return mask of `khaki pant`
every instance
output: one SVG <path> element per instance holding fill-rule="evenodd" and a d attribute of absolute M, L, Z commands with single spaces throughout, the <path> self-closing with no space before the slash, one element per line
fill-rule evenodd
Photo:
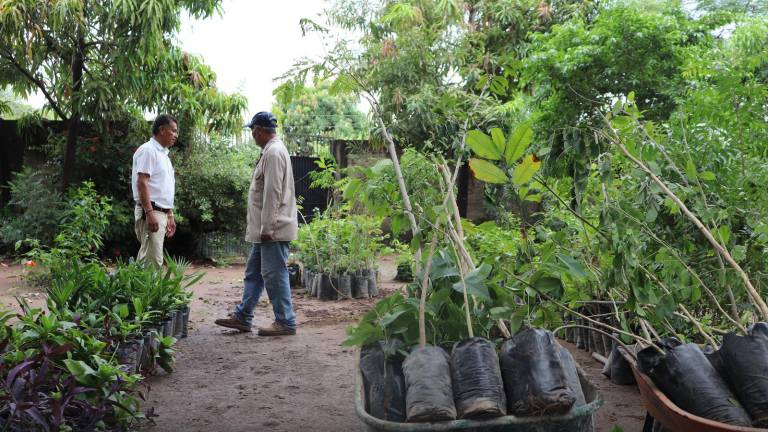
<path fill-rule="evenodd" d="M 150 232 L 146 219 L 142 219 L 143 210 L 141 206 L 137 205 L 134 212 L 135 220 L 135 232 L 138 240 L 141 244 L 137 257 L 137 261 L 153 264 L 162 267 L 164 255 L 163 252 L 163 245 L 165 237 L 167 224 L 167 214 L 159 211 L 154 211 L 154 215 L 158 222 L 159 228 L 157 232 Z"/>

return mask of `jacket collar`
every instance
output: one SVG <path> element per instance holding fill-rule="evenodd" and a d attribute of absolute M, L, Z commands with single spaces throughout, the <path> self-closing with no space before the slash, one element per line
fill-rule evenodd
<path fill-rule="evenodd" d="M 262 153 L 266 152 L 270 147 L 276 143 L 280 143 L 281 141 L 280 139 L 277 135 L 271 139 L 267 143 L 264 147 L 262 151 Z"/>

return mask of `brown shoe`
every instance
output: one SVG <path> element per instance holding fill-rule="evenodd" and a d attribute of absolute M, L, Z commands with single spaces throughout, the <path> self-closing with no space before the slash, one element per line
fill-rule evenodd
<path fill-rule="evenodd" d="M 258 336 L 272 336 L 295 335 L 297 329 L 288 327 L 274 321 L 269 327 L 262 327 L 258 328 Z"/>
<path fill-rule="evenodd" d="M 251 332 L 252 330 L 250 326 L 246 324 L 242 321 L 233 313 L 229 318 L 215 320 L 215 324 L 221 326 L 229 328 L 236 329 L 242 332 Z"/>

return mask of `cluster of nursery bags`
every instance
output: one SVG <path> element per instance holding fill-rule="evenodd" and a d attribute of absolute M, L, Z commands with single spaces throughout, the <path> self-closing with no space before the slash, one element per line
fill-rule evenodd
<path fill-rule="evenodd" d="M 768 428 L 768 323 L 758 323 L 750 328 L 747 337 L 731 333 L 725 335 L 720 349 L 708 347 L 703 350 L 696 344 L 683 344 L 675 338 L 667 338 L 659 344 L 663 353 L 650 346 L 637 353 L 639 369 L 651 378 L 672 402 L 689 413 L 712 420 L 736 426 Z"/>
<path fill-rule="evenodd" d="M 397 348 L 383 343 L 364 349 L 360 355 L 367 411 L 376 418 L 396 422 L 430 422 L 460 419 L 474 419 L 498 417 L 510 414 L 518 416 L 564 415 L 574 407 L 586 404 L 574 359 L 566 349 L 558 344 L 551 332 L 538 329 L 526 329 L 504 343 L 498 355 L 493 341 L 478 337 L 456 343 L 450 355 L 442 348 L 431 346 L 414 348 L 401 364 L 397 357 Z"/>

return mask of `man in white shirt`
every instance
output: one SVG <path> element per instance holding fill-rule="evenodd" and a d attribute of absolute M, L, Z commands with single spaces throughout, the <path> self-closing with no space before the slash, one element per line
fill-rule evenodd
<path fill-rule="evenodd" d="M 133 159 L 131 183 L 135 205 L 135 233 L 141 245 L 136 261 L 148 263 L 159 267 L 163 266 L 163 245 L 165 237 L 172 237 L 176 230 L 173 212 L 175 189 L 174 170 L 168 155 L 170 147 L 175 144 L 178 134 L 177 120 L 169 114 L 161 114 L 154 121 L 152 127 L 152 136 L 149 141 L 140 146 L 134 154 Z"/>
<path fill-rule="evenodd" d="M 245 270 L 243 298 L 230 317 L 214 321 L 218 325 L 246 332 L 251 331 L 255 308 L 264 288 L 269 296 L 275 319 L 271 326 L 258 328 L 259 336 L 296 335 L 295 314 L 292 307 L 287 261 L 290 241 L 297 239 L 298 224 L 293 175 L 290 157 L 286 147 L 276 134 L 277 121 L 271 112 L 258 112 L 246 126 L 251 129 L 254 140 L 263 150 L 253 175 L 249 191 L 246 235 L 245 240 L 253 244 Z"/>

